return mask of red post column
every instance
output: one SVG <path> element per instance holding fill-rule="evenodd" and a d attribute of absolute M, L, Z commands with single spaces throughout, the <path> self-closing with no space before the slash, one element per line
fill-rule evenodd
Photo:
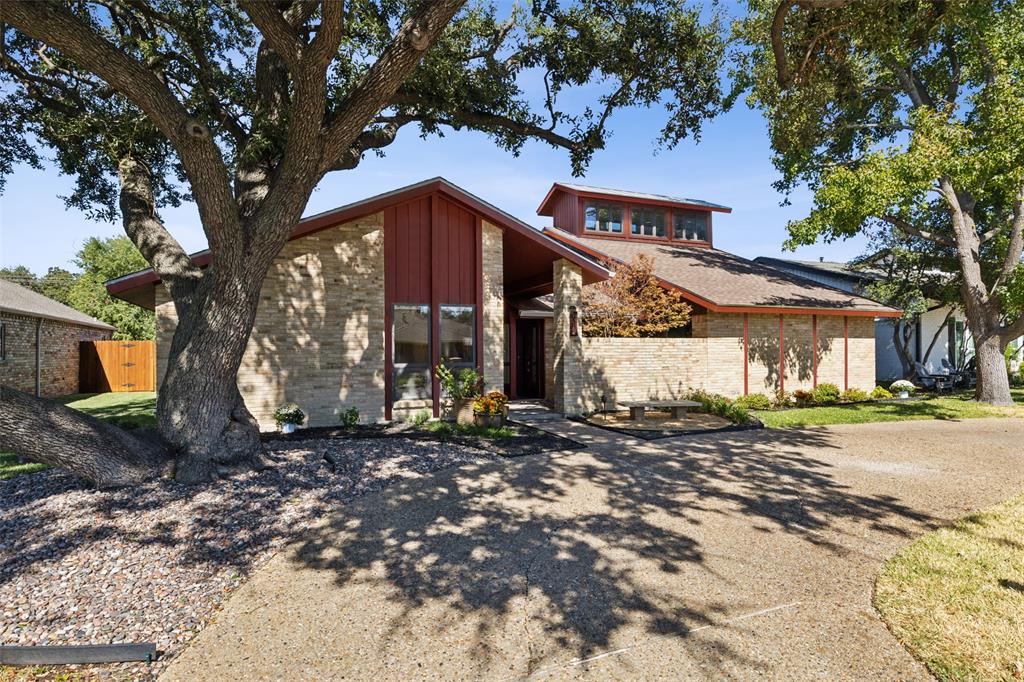
<path fill-rule="evenodd" d="M 784 331 L 784 314 L 779 314 L 779 349 L 780 353 L 779 364 L 779 370 L 780 374 L 779 381 L 779 390 L 784 392 L 785 380 L 785 354 Z"/>
<path fill-rule="evenodd" d="M 818 379 L 818 340 L 817 319 L 817 315 L 812 315 L 812 376 L 813 386 L 816 387 Z"/>
<path fill-rule="evenodd" d="M 743 345 L 744 357 L 743 380 L 743 394 L 748 396 L 749 392 L 749 313 L 743 313 Z"/>
<path fill-rule="evenodd" d="M 509 322 L 508 326 L 509 362 L 509 380 L 510 384 L 509 389 L 510 397 L 514 398 L 518 397 L 517 374 L 518 357 L 517 356 L 517 312 L 514 308 L 508 307 L 508 316 Z"/>
<path fill-rule="evenodd" d="M 848 316 L 844 316 L 843 320 L 844 322 L 844 390 L 849 390 L 849 331 Z"/>

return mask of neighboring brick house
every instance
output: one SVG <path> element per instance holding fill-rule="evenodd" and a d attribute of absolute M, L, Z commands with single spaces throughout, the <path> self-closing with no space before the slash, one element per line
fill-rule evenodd
<path fill-rule="evenodd" d="M 113 327 L 45 296 L 7 281 L 0 280 L 0 383 L 21 391 L 44 397 L 55 397 L 78 392 L 80 364 L 79 354 L 80 342 L 109 339 L 114 331 Z"/>
<path fill-rule="evenodd" d="M 252 336 L 239 373 L 239 390 L 263 428 L 273 428 L 273 408 L 288 400 L 300 404 L 312 425 L 335 424 L 342 410 L 355 406 L 365 422 L 405 417 L 424 409 L 441 414 L 440 390 L 430 370 L 439 360 L 480 369 L 487 390 L 501 389 L 515 398 L 545 398 L 567 414 L 595 409 L 603 395 L 613 400 L 674 395 L 698 386 L 729 395 L 813 385 L 817 380 L 870 389 L 873 383 L 873 318 L 898 314 L 873 302 L 791 277 L 712 248 L 710 211 L 729 210 L 709 203 L 556 185 L 539 212 L 555 216 L 555 229 L 537 230 L 439 177 L 304 219 L 268 271 Z M 628 260 L 638 251 L 650 252 L 664 285 L 680 289 L 695 307 L 688 338 L 622 339 L 579 338 L 578 316 L 582 287 L 609 277 L 606 260 Z M 108 282 L 110 294 L 156 311 L 158 383 L 166 370 L 167 350 L 176 323 L 174 306 L 155 274 L 148 270 Z M 210 262 L 209 252 L 192 256 L 200 266 Z"/>

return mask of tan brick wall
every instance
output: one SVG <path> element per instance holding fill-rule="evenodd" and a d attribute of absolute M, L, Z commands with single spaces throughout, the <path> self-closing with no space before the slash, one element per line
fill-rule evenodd
<path fill-rule="evenodd" d="M 867 391 L 872 390 L 875 385 L 875 324 L 873 318 L 867 317 L 849 317 L 849 386 Z"/>
<path fill-rule="evenodd" d="M 100 329 L 46 319 L 41 321 L 41 365 L 40 388 L 42 397 L 56 397 L 78 392 L 80 361 L 79 342 L 84 341 L 109 339 L 112 333 Z M 0 320 L 5 324 L 6 344 L 6 360 L 0 363 L 0 383 L 34 395 L 36 380 L 36 331 L 37 317 L 0 313 Z"/>
<path fill-rule="evenodd" d="M 310 426 L 337 424 L 339 412 L 355 405 L 363 421 L 375 421 L 384 418 L 384 287 L 383 214 L 377 214 L 289 242 L 272 264 L 262 288 L 255 325 L 239 371 L 238 385 L 247 405 L 264 430 L 276 428 L 271 414 L 283 402 L 296 402 L 307 414 Z M 164 287 L 157 287 L 157 348 L 158 382 L 163 378 L 176 315 Z"/>
<path fill-rule="evenodd" d="M 582 340 L 579 379 L 574 387 L 585 410 L 599 409 L 602 393 L 616 401 L 673 398 L 689 389 L 702 388 L 734 398 L 743 393 L 743 314 L 706 313 L 693 316 L 693 339 L 638 339 L 586 338 Z M 773 395 L 778 388 L 779 370 L 779 314 L 749 314 L 748 319 L 749 359 L 748 370 L 749 392 Z M 813 331 L 811 315 L 785 315 L 785 386 L 787 391 L 813 388 Z M 844 386 L 843 317 L 819 315 L 818 320 L 818 381 L 835 383 L 841 390 Z M 850 386 L 870 390 L 874 385 L 874 324 L 871 318 L 851 318 L 849 322 L 850 338 Z M 553 359 L 548 357 L 548 367 L 553 367 Z"/>
<path fill-rule="evenodd" d="M 690 389 L 703 386 L 707 375 L 706 369 L 707 345 L 706 339 L 696 338 L 583 338 L 582 345 L 581 377 L 579 388 L 584 409 L 590 411 L 601 408 L 601 395 L 607 396 L 609 408 L 622 401 L 677 398 Z"/>
<path fill-rule="evenodd" d="M 483 368 L 485 391 L 504 391 L 504 344 L 505 328 L 504 317 L 503 234 L 499 228 L 483 220 L 482 227 L 483 310 Z"/>
<path fill-rule="evenodd" d="M 570 308 L 576 306 L 579 310 L 582 287 L 582 272 L 579 266 L 575 265 L 564 259 L 554 262 L 554 285 L 553 336 L 552 341 L 554 372 L 554 389 L 553 402 L 555 410 L 567 414 L 577 414 L 583 410 L 582 399 L 583 380 L 581 362 L 581 337 L 570 335 Z"/>

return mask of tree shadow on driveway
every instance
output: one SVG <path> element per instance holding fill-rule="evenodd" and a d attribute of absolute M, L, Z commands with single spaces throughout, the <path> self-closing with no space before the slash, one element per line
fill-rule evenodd
<path fill-rule="evenodd" d="M 332 513 L 297 545 L 292 558 L 301 566 L 328 572 L 336 589 L 370 590 L 381 602 L 364 605 L 388 621 L 382 643 L 425 627 L 423 646 L 442 645 L 453 628 L 473 633 L 463 650 L 451 654 L 479 661 L 478 675 L 498 667 L 528 674 L 557 660 L 582 659 L 653 637 L 690 634 L 694 629 L 735 618 L 737 605 L 713 587 L 716 576 L 705 552 L 707 534 L 736 523 L 748 532 L 779 533 L 839 554 L 845 550 L 834 539 L 852 525 L 902 535 L 933 520 L 886 495 L 863 495 L 838 482 L 828 464 L 805 453 L 834 447 L 826 431 L 756 431 L 644 443 L 592 439 L 590 451 L 530 458 L 512 463 L 486 463 L 443 472 L 428 480 L 397 486 Z M 745 654 L 723 642 L 691 651 L 692 656 L 743 663 Z M 518 663 L 498 660 L 509 655 L 526 659 Z"/>

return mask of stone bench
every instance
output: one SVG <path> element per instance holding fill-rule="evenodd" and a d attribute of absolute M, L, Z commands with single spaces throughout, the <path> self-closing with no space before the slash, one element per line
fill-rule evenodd
<path fill-rule="evenodd" d="M 640 401 L 620 402 L 619 404 L 629 409 L 630 413 L 630 419 L 634 421 L 644 421 L 645 417 L 645 413 L 647 409 L 658 410 L 666 410 L 670 412 L 673 419 L 681 418 L 685 418 L 689 409 L 702 406 L 698 402 L 686 400 L 653 400 L 649 401 Z"/>

